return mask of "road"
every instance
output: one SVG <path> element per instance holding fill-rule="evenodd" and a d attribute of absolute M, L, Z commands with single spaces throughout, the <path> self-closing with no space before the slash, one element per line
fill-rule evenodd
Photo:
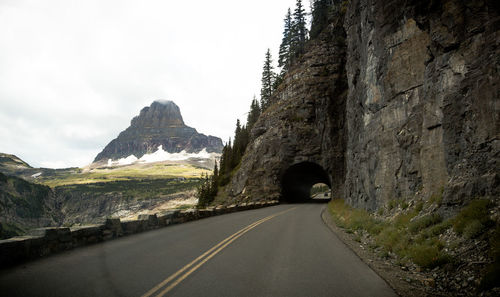
<path fill-rule="evenodd" d="M 389 296 L 396 296 L 387 284 L 338 239 L 324 224 L 319 215 L 325 204 L 295 204 L 270 207 L 218 216 L 155 230 L 77 249 L 34 261 L 8 270 L 0 271 L 0 296 L 218 296 Z"/>

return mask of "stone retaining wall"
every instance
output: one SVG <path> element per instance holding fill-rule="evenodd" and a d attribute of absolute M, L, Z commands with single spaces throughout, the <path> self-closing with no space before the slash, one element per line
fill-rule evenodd
<path fill-rule="evenodd" d="M 41 228 L 32 230 L 28 236 L 15 237 L 4 240 L 0 240 L 0 268 L 11 266 L 30 260 L 67 250 L 132 234 L 204 218 L 239 211 L 254 209 L 269 206 L 277 205 L 279 201 L 270 201 L 266 202 L 255 202 L 245 203 L 238 205 L 232 205 L 225 207 L 221 206 L 204 209 L 175 210 L 160 214 L 146 215 L 139 215 L 138 220 L 133 220 L 107 219 L 105 223 L 101 225 L 92 225 L 68 228 L 69 227 L 59 227 Z"/>

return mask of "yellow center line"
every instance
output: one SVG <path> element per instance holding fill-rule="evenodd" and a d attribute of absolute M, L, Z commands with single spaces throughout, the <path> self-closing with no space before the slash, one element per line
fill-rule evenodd
<path fill-rule="evenodd" d="M 171 284 L 157 295 L 157 297 L 163 296 L 165 294 L 177 285 L 188 276 L 204 264 L 210 259 L 234 241 L 245 233 L 256 227 L 261 224 L 277 216 L 285 213 L 294 209 L 296 207 L 271 215 L 255 222 L 238 231 L 220 242 L 216 245 L 208 250 L 200 256 L 186 265 L 170 276 L 153 288 L 140 297 L 148 297 L 152 295 L 177 277 L 192 266 L 197 262 L 203 259 L 203 260 Z"/>

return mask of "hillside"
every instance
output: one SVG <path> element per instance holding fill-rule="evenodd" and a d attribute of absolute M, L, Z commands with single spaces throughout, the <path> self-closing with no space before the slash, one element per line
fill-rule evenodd
<path fill-rule="evenodd" d="M 50 226 L 57 226 L 62 223 L 63 217 L 59 209 L 58 199 L 52 190 L 46 186 L 30 183 L 20 178 L 5 175 L 0 172 L 0 238 L 7 238 L 18 234 L 22 234 L 31 228 Z"/>
<path fill-rule="evenodd" d="M 2 238 L 23 234 L 30 229 L 40 227 L 80 224 L 98 223 L 109 217 L 133 217 L 140 213 L 152 211 L 154 209 L 161 211 L 172 208 L 196 205 L 195 190 L 201 180 L 201 176 L 210 173 L 215 161 L 216 154 L 212 160 L 196 157 L 175 161 L 139 162 L 123 165 L 104 165 L 92 164 L 83 168 L 54 169 L 34 168 L 14 155 L 0 154 L 0 172 L 2 179 L 0 186 L 0 222 L 2 226 Z"/>

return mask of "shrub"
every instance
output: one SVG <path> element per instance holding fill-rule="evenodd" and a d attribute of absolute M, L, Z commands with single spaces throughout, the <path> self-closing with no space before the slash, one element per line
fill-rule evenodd
<path fill-rule="evenodd" d="M 420 200 L 421 201 L 418 201 L 415 207 L 415 211 L 417 212 L 421 212 L 423 208 L 424 204 L 424 202 Z"/>
<path fill-rule="evenodd" d="M 427 229 L 423 230 L 421 235 L 425 238 L 433 237 L 437 236 L 441 234 L 445 231 L 451 227 L 451 225 L 450 220 L 447 220 L 435 225 L 434 225 Z"/>
<path fill-rule="evenodd" d="M 433 213 L 433 214 L 426 215 L 410 223 L 408 228 L 412 233 L 416 233 L 433 225 L 435 225 L 441 222 L 442 220 L 441 216 L 438 214 Z"/>
<path fill-rule="evenodd" d="M 472 220 L 468 225 L 464 227 L 463 232 L 463 236 L 467 239 L 471 239 L 476 237 L 485 232 L 488 229 L 478 220 Z"/>
<path fill-rule="evenodd" d="M 409 249 L 409 256 L 414 263 L 424 268 L 428 268 L 430 269 L 441 265 L 450 262 L 450 256 L 442 252 L 440 247 L 438 245 L 431 243 L 425 243 L 423 244 L 417 244 L 413 246 Z"/>
<path fill-rule="evenodd" d="M 481 233 L 485 231 L 493 225 L 493 221 L 489 218 L 489 209 L 492 205 L 491 201 L 484 199 L 479 199 L 471 201 L 465 208 L 463 208 L 460 212 L 454 219 L 452 224 L 454 229 L 458 234 L 462 235 L 467 226 L 474 223 L 474 226 L 468 228 L 469 235 L 477 236 Z M 478 221 L 483 227 L 478 230 L 479 226 Z"/>
<path fill-rule="evenodd" d="M 410 245 L 411 239 L 408 234 L 405 230 L 397 228 L 393 226 L 386 226 L 375 238 L 376 243 L 381 246 L 388 251 L 393 252 L 403 257 L 407 254 L 405 252 L 408 246 Z"/>

